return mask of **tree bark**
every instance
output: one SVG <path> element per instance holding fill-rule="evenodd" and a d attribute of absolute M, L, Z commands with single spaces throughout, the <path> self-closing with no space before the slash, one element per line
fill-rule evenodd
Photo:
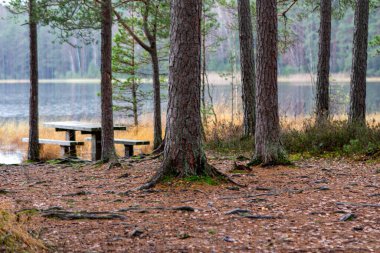
<path fill-rule="evenodd" d="M 322 124 L 328 121 L 329 114 L 329 85 L 330 63 L 330 54 L 331 32 L 331 0 L 321 0 L 320 7 L 320 19 L 319 42 L 319 50 L 317 82 L 316 105 L 316 124 Z"/>
<path fill-rule="evenodd" d="M 29 28 L 30 32 L 29 36 L 30 40 L 30 92 L 29 115 L 29 138 L 28 155 L 28 159 L 32 161 L 38 161 L 40 157 L 39 156 L 39 149 L 38 138 L 39 140 L 38 119 L 38 46 L 37 23 L 36 19 L 35 10 L 36 5 L 35 0 L 29 0 Z"/>
<path fill-rule="evenodd" d="M 162 131 L 161 110 L 161 104 L 160 79 L 159 64 L 156 45 L 154 41 L 154 45 L 151 44 L 152 49 L 150 52 L 151 57 L 152 61 L 153 75 L 153 80 L 154 102 L 154 135 L 153 148 L 155 149 L 159 147 L 162 142 Z"/>
<path fill-rule="evenodd" d="M 368 33 L 369 7 L 369 0 L 356 0 L 355 17 L 355 23 L 353 43 L 353 54 L 351 76 L 350 101 L 349 122 L 351 125 L 356 124 L 365 125 L 366 109 L 366 83 L 367 61 Z"/>
<path fill-rule="evenodd" d="M 171 4 L 170 47 L 169 66 L 169 99 L 167 113 L 167 125 L 165 135 L 164 159 L 160 168 L 154 177 L 146 184 L 137 189 L 149 188 L 153 186 L 166 175 L 170 175 L 178 177 L 183 177 L 197 175 L 207 175 L 214 176 L 222 174 L 212 167 L 207 164 L 205 154 L 202 146 L 200 93 L 201 83 L 200 77 L 201 67 L 201 20 L 202 0 L 187 0 L 177 1 L 173 0 Z"/>
<path fill-rule="evenodd" d="M 163 166 L 166 174 L 174 174 L 181 177 L 204 174 L 206 161 L 205 154 L 202 147 L 201 119 L 200 104 L 201 36 L 201 13 L 202 5 L 201 0 L 185 0 L 181 1 L 172 1 L 171 14 L 170 49 L 169 84 L 169 98 L 167 114 L 167 127 Z"/>
<path fill-rule="evenodd" d="M 132 40 L 132 46 L 131 51 L 132 49 L 131 56 L 131 62 L 132 70 L 131 74 L 132 78 L 132 108 L 134 120 L 134 126 L 138 127 L 138 108 L 137 89 L 136 77 L 135 64 L 136 64 L 135 59 L 136 55 L 135 46 L 136 41 Z M 132 24 L 132 28 L 134 31 L 134 27 Z M 133 18 L 133 14 L 132 12 L 132 16 Z"/>
<path fill-rule="evenodd" d="M 116 159 L 116 154 L 114 144 L 113 116 L 112 97 L 112 0 L 102 0 L 101 6 L 102 10 L 102 17 L 101 40 L 101 115 L 102 135 L 101 139 L 102 143 L 102 160 L 106 162 L 112 160 Z"/>
<path fill-rule="evenodd" d="M 279 133 L 280 131 L 278 105 L 277 67 L 277 5 L 277 0 L 257 0 L 257 29 L 258 33 L 257 48 L 257 66 L 256 89 L 256 116 L 255 149 L 254 162 L 264 165 L 271 165 L 280 163 L 284 158 L 284 152 L 280 143 Z"/>
<path fill-rule="evenodd" d="M 251 17 L 250 4 L 250 0 L 239 0 L 238 3 L 239 30 L 240 46 L 240 61 L 241 65 L 242 87 L 242 95 L 244 115 L 243 126 L 244 124 L 244 136 L 254 136 L 255 130 L 255 72 L 254 49 L 253 33 Z"/>

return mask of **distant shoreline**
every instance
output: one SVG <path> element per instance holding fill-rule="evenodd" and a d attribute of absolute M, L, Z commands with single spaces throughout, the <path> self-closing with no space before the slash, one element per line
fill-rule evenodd
<path fill-rule="evenodd" d="M 295 74 L 297 75 L 281 76 L 278 77 L 278 81 L 282 83 L 293 83 L 299 85 L 301 82 L 305 85 L 316 82 L 316 77 L 308 74 Z M 39 83 L 43 84 L 52 83 L 83 84 L 99 84 L 101 79 L 91 78 L 74 78 L 72 79 L 40 79 Z M 226 78 L 219 75 L 219 73 L 213 72 L 208 73 L 208 79 L 210 84 L 217 85 L 229 85 L 231 82 L 231 77 Z M 350 83 L 350 77 L 345 74 L 333 74 L 330 78 L 330 83 Z M 0 80 L 0 84 L 25 84 L 30 82 L 26 79 L 7 79 L 5 80 Z M 368 77 L 367 80 L 368 83 L 380 83 L 380 77 Z M 234 78 L 235 78 L 235 84 L 237 79 L 240 83 L 240 74 L 237 74 Z M 143 79 L 142 82 L 151 83 L 151 79 Z"/>

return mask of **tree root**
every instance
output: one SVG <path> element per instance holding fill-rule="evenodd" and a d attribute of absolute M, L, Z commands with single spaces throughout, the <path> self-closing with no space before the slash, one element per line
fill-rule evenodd
<path fill-rule="evenodd" d="M 149 189 L 154 187 L 164 176 L 164 172 L 163 167 L 160 167 L 160 168 L 154 176 L 146 183 L 132 190 L 140 191 L 139 190 Z"/>
<path fill-rule="evenodd" d="M 175 207 L 148 207 L 144 208 L 138 207 L 131 207 L 118 210 L 118 212 L 127 212 L 131 211 L 140 212 L 145 212 L 149 210 L 154 210 L 173 211 L 179 211 L 194 212 L 196 209 L 190 206 L 179 206 Z"/>
<path fill-rule="evenodd" d="M 154 155 L 156 154 L 160 154 L 164 151 L 165 145 L 165 137 L 164 139 L 160 145 L 154 150 L 153 150 L 152 154 Z"/>
<path fill-rule="evenodd" d="M 208 175 L 212 177 L 218 177 L 222 179 L 225 179 L 226 181 L 231 183 L 240 187 L 246 187 L 246 185 L 242 184 L 239 183 L 235 181 L 230 177 L 226 174 L 218 170 L 213 166 L 207 163 L 206 166 L 206 170 Z"/>
<path fill-rule="evenodd" d="M 230 183 L 231 183 L 240 187 L 246 187 L 246 185 L 241 184 L 235 181 L 230 177 L 222 172 L 218 170 L 213 166 L 207 163 L 206 164 L 206 169 L 205 167 L 206 175 L 207 175 L 214 178 L 218 178 L 223 179 Z M 146 183 L 132 190 L 136 191 L 153 188 L 156 185 L 162 180 L 165 175 L 165 172 L 164 167 L 160 167 L 160 168 L 156 174 Z"/>
<path fill-rule="evenodd" d="M 346 202 L 337 202 L 336 205 L 346 205 L 350 206 L 365 207 L 371 207 L 380 208 L 380 204 L 363 203 L 358 203 Z"/>
<path fill-rule="evenodd" d="M 73 220 L 84 219 L 99 220 L 103 220 L 118 219 L 123 220 L 127 218 L 127 217 L 122 215 L 110 212 L 89 212 L 85 211 L 75 212 L 66 211 L 60 208 L 53 208 L 45 210 L 40 210 L 40 213 L 41 211 L 43 217 L 51 218 L 55 218 L 63 220 Z"/>
<path fill-rule="evenodd" d="M 263 159 L 257 157 L 252 159 L 247 165 L 248 167 L 255 166 L 269 167 L 274 166 L 278 166 L 282 165 L 286 166 L 295 165 L 285 156 L 281 156 L 276 160 L 272 160 L 268 162 L 263 161 Z"/>
<path fill-rule="evenodd" d="M 122 164 L 118 161 L 113 161 L 108 163 L 108 167 L 107 170 L 110 170 L 114 168 L 123 168 Z"/>

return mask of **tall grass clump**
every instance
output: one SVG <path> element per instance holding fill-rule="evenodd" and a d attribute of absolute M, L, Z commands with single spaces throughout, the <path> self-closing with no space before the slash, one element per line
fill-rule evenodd
<path fill-rule="evenodd" d="M 24 225 L 20 217 L 8 211 L 0 205 L 0 252 L 36 252 L 46 252 L 47 249 L 43 242 L 35 238 L 29 234 Z"/>
<path fill-rule="evenodd" d="M 316 125 L 312 118 L 288 120 L 290 119 L 282 119 L 281 126 L 281 141 L 286 151 L 290 154 L 306 154 L 314 156 L 318 156 L 326 154 L 349 156 L 353 155 L 380 156 L 380 124 L 373 120 L 365 125 L 350 126 L 346 120 L 333 120 L 322 125 Z M 206 149 L 227 154 L 243 154 L 248 156 L 253 153 L 254 145 L 254 138 L 242 138 L 243 134 L 243 129 L 241 124 L 233 124 L 227 121 L 223 121 L 205 130 L 206 136 Z"/>
<path fill-rule="evenodd" d="M 241 153 L 246 153 L 251 151 L 253 147 L 253 138 L 243 138 L 243 127 L 240 122 L 240 124 L 233 124 L 232 122 L 225 120 L 219 121 L 215 124 L 205 129 L 206 149 L 228 154 Z"/>
<path fill-rule="evenodd" d="M 281 140 L 286 150 L 290 153 L 308 153 L 312 155 L 320 155 L 329 152 L 334 152 L 343 155 L 351 155 L 355 154 L 366 155 L 377 155 L 380 151 L 380 124 L 354 125 L 356 126 L 349 125 L 346 120 L 340 121 L 336 120 L 318 126 L 309 121 L 304 121 L 302 129 L 298 130 L 289 128 L 282 128 Z"/>

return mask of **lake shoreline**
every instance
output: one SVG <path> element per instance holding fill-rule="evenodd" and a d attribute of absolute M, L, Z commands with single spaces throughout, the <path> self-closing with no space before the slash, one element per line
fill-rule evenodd
<path fill-rule="evenodd" d="M 293 83 L 298 85 L 302 84 L 305 85 L 314 84 L 316 81 L 316 76 L 307 74 L 294 74 L 296 75 L 280 76 L 278 78 L 278 82 L 283 83 Z M 39 82 L 41 84 L 56 83 L 67 84 L 99 84 L 101 79 L 93 78 L 69 78 L 67 79 L 40 79 Z M 219 73 L 213 72 L 208 73 L 208 79 L 209 83 L 215 86 L 223 85 L 227 85 L 231 84 L 231 78 L 220 77 Z M 345 74 L 333 74 L 330 78 L 330 82 L 334 84 L 339 83 L 350 83 L 350 76 Z M 0 84 L 25 84 L 29 83 L 29 80 L 25 79 L 4 79 L 0 80 Z M 368 83 L 380 83 L 380 77 L 368 77 L 367 80 Z M 240 74 L 236 74 L 234 78 L 234 83 L 239 82 L 240 78 Z M 147 83 L 152 83 L 151 79 L 142 79 L 142 82 Z"/>

